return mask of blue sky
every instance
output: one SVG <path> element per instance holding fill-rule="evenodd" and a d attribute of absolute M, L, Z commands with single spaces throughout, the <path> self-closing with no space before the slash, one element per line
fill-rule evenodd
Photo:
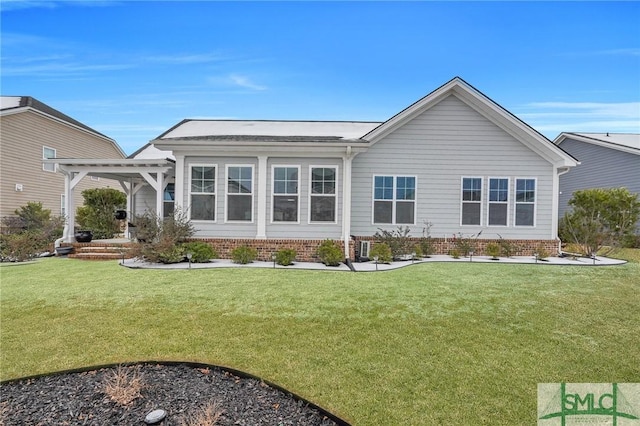
<path fill-rule="evenodd" d="M 640 2 L 301 2 L 39 1 L 1 0 L 1 95 L 31 95 L 116 140 L 128 155 L 184 118 L 202 118 L 384 121 L 457 75 L 551 139 L 563 131 L 640 133 Z"/>

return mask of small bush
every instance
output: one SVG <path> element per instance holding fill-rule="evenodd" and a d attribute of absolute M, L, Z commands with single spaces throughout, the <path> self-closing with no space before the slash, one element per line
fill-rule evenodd
<path fill-rule="evenodd" d="M 343 255 L 342 251 L 340 247 L 335 241 L 327 239 L 323 241 L 320 245 L 317 250 L 317 254 L 321 261 L 323 263 L 328 266 L 339 266 L 343 259 Z"/>
<path fill-rule="evenodd" d="M 140 391 L 143 387 L 143 376 L 138 367 L 129 367 L 119 366 L 107 376 L 105 382 L 105 394 L 113 401 L 120 405 L 125 406 L 129 405 L 136 399 L 142 396 Z"/>
<path fill-rule="evenodd" d="M 234 248 L 231 253 L 233 263 L 243 264 L 247 264 L 253 262 L 257 256 L 257 250 L 245 245 Z"/>
<path fill-rule="evenodd" d="M 195 414 L 187 417 L 181 423 L 182 426 L 215 426 L 220 418 L 224 412 L 224 410 L 220 409 L 218 403 L 210 403 L 205 406 L 199 411 Z"/>
<path fill-rule="evenodd" d="M 497 260 L 501 252 L 501 248 L 499 244 L 494 242 L 490 242 L 492 243 L 487 244 L 486 249 L 485 249 L 487 253 L 493 260 Z"/>
<path fill-rule="evenodd" d="M 548 258 L 550 254 L 549 253 L 542 244 L 537 247 L 536 251 L 538 259 L 539 259 L 543 260 Z"/>
<path fill-rule="evenodd" d="M 36 231 L 26 231 L 15 234 L 0 235 L 0 257 L 2 261 L 17 262 L 22 262 L 36 257 L 41 250 L 43 244 L 41 232 Z"/>
<path fill-rule="evenodd" d="M 210 262 L 210 260 L 218 257 L 218 255 L 214 249 L 208 244 L 203 242 L 197 241 L 185 243 L 182 246 L 185 255 L 190 252 L 192 255 L 191 262 L 198 263 L 206 263 Z"/>
<path fill-rule="evenodd" d="M 393 259 L 392 252 L 390 248 L 386 243 L 378 242 L 374 246 L 370 251 L 370 258 L 373 259 L 377 258 L 378 263 L 390 263 Z"/>
<path fill-rule="evenodd" d="M 390 249 L 394 259 L 398 259 L 410 254 L 413 248 L 413 244 L 410 236 L 410 228 L 407 226 L 403 227 L 399 225 L 395 231 L 388 231 L 381 228 L 380 227 L 374 235 L 375 240 L 380 243 L 385 243 Z"/>
<path fill-rule="evenodd" d="M 292 265 L 294 261 L 297 254 L 296 250 L 292 249 L 280 249 L 276 254 L 276 260 L 277 264 L 284 266 Z"/>
<path fill-rule="evenodd" d="M 456 259 L 459 259 L 460 257 L 460 251 L 456 248 L 449 250 L 449 254 L 452 258 Z"/>
<path fill-rule="evenodd" d="M 420 259 L 423 257 L 424 257 L 421 245 L 420 244 L 416 244 L 414 247 L 414 254 L 415 252 L 414 258 L 419 259 Z"/>
<path fill-rule="evenodd" d="M 92 188 L 82 191 L 82 195 L 84 199 L 84 205 L 77 208 L 76 216 L 76 220 L 81 229 L 91 230 L 95 239 L 107 238 L 111 238 L 120 231 L 120 222 L 116 220 L 114 214 L 116 210 L 125 208 L 127 199 L 124 193 L 112 188 Z"/>
<path fill-rule="evenodd" d="M 24 261 L 35 257 L 41 253 L 52 250 L 53 242 L 62 235 L 64 217 L 51 217 L 51 211 L 43 208 L 41 202 L 29 202 L 15 211 L 15 216 L 9 216 L 2 218 L 2 235 L 0 235 L 0 260 L 16 262 Z"/>
<path fill-rule="evenodd" d="M 509 240 L 503 238 L 498 234 L 500 239 L 499 244 L 501 248 L 502 255 L 508 258 L 516 254 L 521 251 L 521 246 Z"/>

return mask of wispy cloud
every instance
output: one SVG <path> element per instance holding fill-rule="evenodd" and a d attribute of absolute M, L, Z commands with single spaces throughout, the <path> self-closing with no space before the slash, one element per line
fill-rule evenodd
<path fill-rule="evenodd" d="M 69 5 L 91 7 L 96 7 L 109 6 L 120 3 L 119 1 L 101 0 L 67 0 L 63 1 L 41 0 L 2 0 L 0 3 L 0 11 L 3 12 L 33 8 L 44 8 L 51 9 L 59 7 L 63 5 Z"/>
<path fill-rule="evenodd" d="M 202 64 L 203 63 L 219 62 L 225 59 L 223 56 L 215 53 L 208 53 L 204 54 L 175 55 L 169 55 L 149 56 L 142 59 L 149 62 L 154 62 L 175 65 Z"/>
<path fill-rule="evenodd" d="M 597 102 L 535 102 L 517 108 L 517 115 L 538 130 L 544 133 L 559 133 L 567 131 L 598 132 L 640 133 L 640 102 L 601 103 Z"/>
<path fill-rule="evenodd" d="M 233 84 L 243 88 L 247 88 L 252 90 L 261 91 L 267 90 L 267 86 L 260 85 L 254 82 L 248 77 L 243 75 L 236 74 L 232 74 L 228 77 Z"/>

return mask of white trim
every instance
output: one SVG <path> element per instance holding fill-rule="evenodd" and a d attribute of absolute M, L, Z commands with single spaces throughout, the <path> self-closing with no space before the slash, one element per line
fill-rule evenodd
<path fill-rule="evenodd" d="M 255 196 L 256 192 L 255 171 L 255 164 L 226 164 L 225 169 L 224 191 L 225 193 L 225 206 L 224 223 L 251 224 L 255 223 Z M 241 193 L 229 193 L 228 191 L 229 169 L 233 167 L 242 168 L 251 168 L 251 194 Z M 228 220 L 229 199 L 229 195 L 236 195 L 251 196 L 251 220 Z"/>
<path fill-rule="evenodd" d="M 62 217 L 65 217 L 66 215 L 66 197 L 64 193 L 63 192 L 60 196 L 60 213 Z"/>
<path fill-rule="evenodd" d="M 538 182 L 536 177 L 514 177 L 513 194 L 514 205 L 513 214 L 513 226 L 519 228 L 536 228 L 537 224 L 537 216 L 538 194 L 537 196 L 538 188 Z M 535 185 L 534 192 L 534 202 L 517 202 L 517 186 L 518 180 L 533 180 Z M 533 204 L 534 208 L 533 213 L 533 225 L 517 225 L 516 217 L 517 213 L 517 204 L 523 204 L 528 205 Z"/>
<path fill-rule="evenodd" d="M 460 207 L 459 211 L 460 216 L 459 223 L 461 227 L 483 226 L 482 225 L 484 218 L 483 205 L 483 201 L 485 194 L 485 190 L 484 177 L 480 176 L 461 176 L 460 181 L 460 194 L 459 198 L 460 202 Z M 480 179 L 481 183 L 480 193 L 481 197 L 479 201 L 463 201 L 463 196 L 464 190 L 463 186 L 464 182 L 464 179 Z M 463 204 L 466 203 L 475 203 L 480 205 L 480 220 L 478 224 L 463 224 Z"/>
<path fill-rule="evenodd" d="M 187 190 L 189 216 L 190 220 L 197 223 L 217 223 L 218 219 L 218 193 L 217 188 L 219 183 L 218 180 L 218 168 L 217 164 L 209 163 L 189 163 L 188 166 L 188 192 Z M 214 199 L 214 220 L 194 219 L 191 218 L 191 196 L 194 195 L 213 195 Z M 214 193 L 206 192 L 192 192 L 192 171 L 193 167 L 214 167 Z"/>
<path fill-rule="evenodd" d="M 300 224 L 300 201 L 301 195 L 300 191 L 301 185 L 301 165 L 285 164 L 272 164 L 271 169 L 271 222 L 269 223 L 278 225 L 281 224 Z M 294 194 L 285 193 L 283 194 L 275 194 L 275 168 L 293 168 L 297 169 L 298 178 L 297 179 L 297 192 Z M 278 221 L 274 220 L 274 215 L 275 197 L 278 196 L 293 196 L 297 197 L 297 217 L 296 221 Z"/>
<path fill-rule="evenodd" d="M 309 165 L 308 186 L 309 189 L 308 194 L 308 224 L 313 225 L 317 225 L 338 224 L 338 200 L 339 178 L 339 165 L 332 165 L 326 164 L 324 165 Z M 335 198 L 334 221 L 311 221 L 311 215 L 312 211 L 311 202 L 313 196 L 325 196 L 323 197 L 332 196 Z M 313 169 L 317 168 L 330 168 L 335 170 L 335 179 L 334 194 L 313 194 L 312 190 L 313 180 Z"/>
<path fill-rule="evenodd" d="M 495 228 L 502 228 L 509 227 L 510 222 L 509 219 L 510 213 L 509 213 L 511 193 L 510 186 L 511 188 L 511 180 L 509 177 L 501 176 L 489 176 L 487 179 L 486 202 L 487 206 L 486 209 L 487 215 L 486 223 L 488 227 Z M 496 180 L 507 180 L 507 201 L 491 201 L 491 179 Z M 490 208 L 491 204 L 497 204 L 506 205 L 507 210 L 506 215 L 506 224 L 502 225 L 494 225 L 490 224 Z"/>
<path fill-rule="evenodd" d="M 412 225 L 416 225 L 418 185 L 418 175 L 387 174 L 374 174 L 372 177 L 372 194 L 371 213 L 371 225 L 402 225 L 407 226 Z M 397 223 L 397 219 L 396 210 L 398 201 L 403 202 L 408 202 L 412 200 L 398 200 L 396 197 L 397 193 L 397 180 L 399 177 L 406 178 L 414 178 L 415 185 L 414 190 L 414 197 L 413 201 L 414 205 L 413 213 L 414 223 Z M 392 186 L 392 199 L 388 200 L 383 199 L 377 200 L 375 197 L 375 177 L 390 177 L 393 179 Z M 385 223 L 375 222 L 375 201 L 392 202 L 392 219 L 391 223 Z"/>
<path fill-rule="evenodd" d="M 55 159 L 57 155 L 57 149 L 53 148 L 43 145 L 42 148 L 42 160 L 44 160 Z M 57 164 L 53 163 L 46 163 L 43 162 L 42 166 L 42 170 L 46 172 L 51 172 L 56 173 L 57 171 Z M 45 154 L 45 150 L 49 150 L 53 151 L 53 157 L 47 157 Z M 46 168 L 46 167 L 50 165 L 51 164 L 53 165 L 53 170 L 50 170 Z"/>

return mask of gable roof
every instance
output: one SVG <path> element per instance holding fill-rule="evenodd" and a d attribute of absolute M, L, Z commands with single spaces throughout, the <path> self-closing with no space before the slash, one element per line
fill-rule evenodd
<path fill-rule="evenodd" d="M 61 121 L 73 127 L 79 128 L 111 142 L 124 159 L 126 155 L 116 141 L 84 124 L 59 111 L 36 99 L 30 96 L 0 96 L 0 115 L 6 115 L 29 111 L 34 111 L 45 115 L 58 121 Z"/>
<path fill-rule="evenodd" d="M 362 137 L 374 144 L 392 132 L 410 121 L 444 99 L 452 95 L 456 97 L 546 160 L 560 167 L 573 167 L 577 165 L 578 161 L 541 134 L 492 100 L 459 77 L 455 77 L 451 80 L 389 119 Z"/>
<path fill-rule="evenodd" d="M 574 140 L 616 150 L 630 153 L 640 155 L 640 134 L 606 133 L 585 133 L 563 132 L 554 140 L 554 144 L 559 145 L 568 139 Z"/>

